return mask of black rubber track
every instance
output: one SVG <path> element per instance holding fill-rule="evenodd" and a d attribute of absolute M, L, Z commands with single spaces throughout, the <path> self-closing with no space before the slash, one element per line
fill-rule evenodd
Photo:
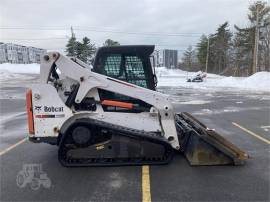
<path fill-rule="evenodd" d="M 73 159 L 66 156 L 69 150 L 66 146 L 67 141 L 71 134 L 68 129 L 65 134 L 63 134 L 59 145 L 58 156 L 59 162 L 64 166 L 68 167 L 91 166 L 117 166 L 138 165 L 142 165 L 146 164 L 151 165 L 167 164 L 173 159 L 174 151 L 169 142 L 163 137 L 156 133 L 146 132 L 141 130 L 137 130 L 112 124 L 97 120 L 86 118 L 82 119 L 78 119 L 75 123 L 70 126 L 71 129 L 74 124 L 80 125 L 81 124 L 86 125 L 93 126 L 99 129 L 101 129 L 113 131 L 113 135 L 124 136 L 132 139 L 138 139 L 141 141 L 147 141 L 159 145 L 163 146 L 165 151 L 162 158 L 158 157 L 156 158 L 150 157 L 152 158 L 143 157 L 139 159 L 137 158 L 92 158 L 84 159 L 86 158 L 78 159 L 79 158 Z"/>

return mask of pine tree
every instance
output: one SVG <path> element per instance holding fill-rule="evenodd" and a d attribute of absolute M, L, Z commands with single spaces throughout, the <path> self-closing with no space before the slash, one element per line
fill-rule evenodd
<path fill-rule="evenodd" d="M 240 28 L 236 26 L 235 25 L 236 32 L 234 40 L 235 58 L 235 64 L 238 72 L 243 72 L 240 74 L 248 74 L 252 72 L 252 67 L 253 53 L 254 47 L 255 31 L 254 26 L 251 30 L 251 28 Z"/>
<path fill-rule="evenodd" d="M 120 45 L 120 43 L 116 41 L 109 39 L 108 39 L 104 42 L 103 46 L 116 46 Z"/>
<path fill-rule="evenodd" d="M 259 35 L 260 35 L 259 39 L 258 54 L 258 64 L 259 70 L 270 70 L 270 46 L 269 48 L 270 40 L 270 36 L 269 32 L 270 28 L 270 8 L 265 1 L 258 1 L 250 5 L 249 10 L 248 18 L 250 22 L 250 26 L 245 28 L 241 28 L 235 25 L 236 35 L 234 40 L 234 44 L 237 56 L 235 58 L 235 64 L 237 64 L 238 70 L 243 72 L 247 71 L 249 75 L 252 72 L 253 58 L 254 53 L 255 35 L 256 17 L 258 13 Z"/>
<path fill-rule="evenodd" d="M 88 64 L 92 61 L 94 53 L 95 53 L 96 49 L 95 45 L 91 43 L 90 39 L 86 37 L 85 36 L 82 40 L 82 42 L 76 42 L 77 52 L 76 57 L 84 62 Z"/>
<path fill-rule="evenodd" d="M 192 46 L 189 46 L 185 52 L 184 52 L 182 60 L 183 62 L 184 69 L 188 71 L 193 71 L 194 69 L 194 67 L 193 66 L 196 61 L 195 58 L 196 57 L 195 50 L 193 50 Z"/>
<path fill-rule="evenodd" d="M 208 39 L 206 35 L 202 35 L 198 44 L 197 45 L 197 57 L 199 61 L 200 65 L 201 63 L 201 68 L 204 68 L 206 64 L 207 51 L 208 45 Z"/>
<path fill-rule="evenodd" d="M 216 38 L 215 40 L 215 35 L 211 34 L 208 37 L 204 35 L 202 35 L 200 41 L 197 45 L 197 49 L 198 49 L 197 53 L 197 57 L 201 66 L 200 69 L 205 71 L 206 67 L 206 60 L 208 63 L 208 67 L 207 71 L 210 72 L 216 73 L 215 70 L 215 61 L 216 49 L 215 44 Z M 207 52 L 208 54 L 208 62 L 207 59 Z M 209 42 L 209 48 L 208 45 L 208 40 Z"/>
<path fill-rule="evenodd" d="M 94 44 L 92 44 L 89 38 L 85 37 L 82 40 L 82 42 L 77 41 L 74 33 L 72 27 L 71 28 L 71 37 L 68 42 L 66 46 L 66 48 L 67 56 L 74 57 L 76 57 L 84 62 L 88 64 L 92 62 L 93 56 L 96 50 L 96 48 Z"/>
<path fill-rule="evenodd" d="M 224 71 L 229 65 L 230 59 L 230 52 L 232 45 L 231 41 L 232 35 L 232 34 L 228 28 L 229 24 L 226 22 L 221 25 L 220 25 L 215 33 L 208 36 L 202 35 L 198 44 L 197 45 L 197 57 L 201 65 L 201 69 L 205 70 L 206 64 L 206 60 L 208 63 L 208 67 L 207 71 L 209 72 L 216 73 L 220 73 Z M 208 62 L 207 59 L 207 52 L 208 54 Z M 208 45 L 208 41 L 209 43 L 209 48 Z"/>
<path fill-rule="evenodd" d="M 67 56 L 74 57 L 77 55 L 77 44 L 75 34 L 73 31 L 73 29 L 71 26 L 71 37 L 68 41 L 67 45 L 66 46 L 66 50 Z"/>
<path fill-rule="evenodd" d="M 226 22 L 224 23 L 218 27 L 217 32 L 214 34 L 212 39 L 211 40 L 210 48 L 210 53 L 211 57 L 210 57 L 213 62 L 213 72 L 216 73 L 220 73 L 225 70 L 228 66 L 229 60 L 229 55 L 228 57 L 230 46 L 231 48 L 232 42 L 231 44 L 232 34 L 228 28 L 229 25 L 228 22 Z"/>

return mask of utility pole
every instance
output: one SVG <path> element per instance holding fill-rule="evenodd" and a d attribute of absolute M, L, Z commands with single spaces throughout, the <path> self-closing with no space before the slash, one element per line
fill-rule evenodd
<path fill-rule="evenodd" d="M 209 55 L 210 43 L 210 36 L 212 35 L 209 35 L 208 38 L 207 50 L 206 61 L 205 71 L 207 74 L 208 66 Z"/>
<path fill-rule="evenodd" d="M 255 34 L 254 47 L 253 62 L 253 74 L 257 72 L 258 57 L 258 53 L 259 39 L 259 4 L 256 4 L 256 19 Z"/>

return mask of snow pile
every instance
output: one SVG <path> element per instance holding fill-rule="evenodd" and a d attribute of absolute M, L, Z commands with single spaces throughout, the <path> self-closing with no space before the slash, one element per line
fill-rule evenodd
<path fill-rule="evenodd" d="M 26 75 L 20 74 L 9 72 L 9 71 L 4 69 L 0 69 L 0 82 L 11 81 L 26 79 L 29 79 L 32 78 Z"/>
<path fill-rule="evenodd" d="M 158 81 L 158 86 L 184 87 L 185 88 L 205 89 L 208 90 L 240 90 L 263 91 L 270 91 L 270 72 L 259 72 L 249 77 L 229 77 L 221 76 L 213 74 L 207 74 L 207 78 L 202 82 L 186 82 L 188 78 L 191 78 L 196 75 L 196 72 L 188 72 L 180 70 L 168 70 L 167 71 L 165 67 L 161 67 L 156 69 Z"/>
<path fill-rule="evenodd" d="M 40 69 L 40 65 L 35 63 L 31 64 L 17 64 L 3 63 L 5 64 L 0 64 L 0 72 L 7 72 L 7 71 L 11 73 L 16 73 L 33 74 L 39 74 Z"/>
<path fill-rule="evenodd" d="M 33 77 L 28 74 L 39 74 L 40 69 L 40 65 L 38 64 L 17 64 L 3 63 L 5 64 L 0 64 L 0 82 L 4 82 L 6 81 L 14 83 L 15 82 L 19 80 L 27 80 L 33 78 Z"/>
<path fill-rule="evenodd" d="M 200 105 L 209 103 L 212 101 L 202 100 L 191 100 L 189 101 L 177 101 L 177 104 L 183 104 L 196 105 Z"/>
<path fill-rule="evenodd" d="M 178 69 L 168 69 L 165 67 L 156 67 L 155 71 L 158 78 L 163 77 L 181 77 L 190 78 L 196 75 L 199 72 L 189 72 Z M 207 77 L 210 78 L 224 78 L 224 77 L 219 75 L 207 73 Z"/>
<path fill-rule="evenodd" d="M 249 77 L 229 77 L 221 76 L 213 74 L 207 74 L 207 78 L 202 82 L 187 82 L 187 79 L 195 76 L 197 72 L 187 72 L 182 70 L 176 69 L 168 69 L 164 67 L 156 67 L 156 73 L 158 80 L 158 85 L 159 87 L 163 86 L 174 87 L 190 88 L 206 90 L 244 90 L 265 91 L 270 92 L 270 72 L 259 72 Z M 6 63 L 4 64 L 0 64 L 0 82 L 2 81 L 14 79 L 19 78 L 23 79 L 27 78 L 27 75 L 21 75 L 24 74 L 39 74 L 40 64 L 10 64 Z"/>
<path fill-rule="evenodd" d="M 183 76 L 184 74 L 184 77 L 187 73 L 188 72 L 178 69 L 168 69 L 165 67 L 158 67 L 154 70 L 156 70 L 156 73 L 157 77 L 170 76 L 174 77 L 177 76 Z"/>
<path fill-rule="evenodd" d="M 258 89 L 265 89 L 270 90 L 270 72 L 259 72 L 243 80 L 242 84 L 243 86 L 256 87 Z"/>
<path fill-rule="evenodd" d="M 266 91 L 270 91 L 270 72 L 258 72 L 249 77 L 226 77 L 219 79 L 213 80 L 209 79 L 206 81 L 206 85 L 217 87 L 234 88 L 239 88 L 247 90 L 253 90 Z"/>

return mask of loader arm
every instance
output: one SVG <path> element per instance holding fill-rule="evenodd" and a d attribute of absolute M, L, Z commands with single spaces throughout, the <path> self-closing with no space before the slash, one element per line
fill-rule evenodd
<path fill-rule="evenodd" d="M 164 136 L 170 143 L 172 147 L 178 150 L 180 149 L 175 123 L 175 116 L 173 107 L 169 100 L 169 96 L 161 93 L 144 88 L 119 80 L 93 72 L 83 66 L 56 52 L 51 52 L 53 53 L 49 53 L 42 58 L 41 67 L 41 83 L 47 84 L 52 71 L 55 64 L 60 71 L 62 76 L 67 77 L 76 81 L 80 84 L 75 100 L 76 103 L 80 103 L 86 96 L 91 90 L 95 98 L 99 101 L 99 96 L 96 89 L 101 89 L 116 93 L 138 99 L 153 106 L 152 110 L 156 110 L 158 112 L 160 119 L 160 124 L 164 134 Z"/>

